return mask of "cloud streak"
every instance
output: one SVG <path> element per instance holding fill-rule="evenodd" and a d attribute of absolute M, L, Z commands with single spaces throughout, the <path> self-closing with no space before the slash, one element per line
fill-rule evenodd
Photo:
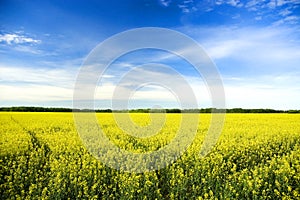
<path fill-rule="evenodd" d="M 38 67 L 32 68 L 17 67 L 11 66 L 6 66 L 0 65 L 0 84 L 9 84 L 14 85 L 18 87 L 21 85 L 49 85 L 64 88 L 73 88 L 73 83 L 75 79 L 76 75 L 76 71 L 65 68 L 57 69 L 50 69 Z"/>
<path fill-rule="evenodd" d="M 27 37 L 27 36 L 14 33 L 11 34 L 9 33 L 5 34 L 0 34 L 0 42 L 5 43 L 9 45 L 16 44 L 40 44 L 41 42 L 41 40 L 34 39 L 30 37 Z"/>
<path fill-rule="evenodd" d="M 265 69 L 273 69 L 272 73 L 277 73 L 283 70 L 289 71 L 294 70 L 300 64 L 300 40 L 297 34 L 297 27 L 280 27 L 282 28 L 274 27 L 248 27 L 238 28 L 234 26 L 223 27 L 205 28 L 194 26 L 196 27 L 183 27 L 179 30 L 188 32 L 193 37 L 197 39 L 204 47 L 211 58 L 221 67 L 229 60 L 234 62 L 240 69 L 236 68 L 235 72 L 239 72 L 248 67 L 254 69 L 260 68 Z"/>
<path fill-rule="evenodd" d="M 68 68 L 52 69 L 40 67 L 30 68 L 10 66 L 5 65 L 0 65 L 0 91 L 1 95 L 0 99 L 0 103 L 8 106 L 13 105 L 8 102 L 29 102 L 32 104 L 36 103 L 39 104 L 45 102 L 54 101 L 71 100 L 72 98 L 74 83 L 76 76 L 77 71 Z"/>
<path fill-rule="evenodd" d="M 269 20 L 273 20 L 272 24 L 278 26 L 284 24 L 288 24 L 292 25 L 295 24 L 299 24 L 299 17 L 296 13 L 299 11 L 300 3 L 298 0 L 264 0 L 266 1 L 254 0 L 243 1 L 237 0 L 194 0 L 186 0 L 188 1 L 177 2 L 177 6 L 181 9 L 182 13 L 188 15 L 197 15 L 202 12 L 207 13 L 216 11 L 220 14 L 225 16 L 232 15 L 232 19 L 241 19 L 241 22 L 246 19 L 242 20 L 243 17 L 241 16 L 245 11 L 249 14 L 254 16 L 246 20 L 247 21 L 250 19 L 257 21 Z M 223 12 L 218 9 L 223 9 L 228 6 L 235 9 L 232 14 L 227 12 Z"/>

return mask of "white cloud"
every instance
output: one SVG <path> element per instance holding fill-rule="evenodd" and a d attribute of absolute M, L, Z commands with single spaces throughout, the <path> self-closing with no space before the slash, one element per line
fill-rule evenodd
<path fill-rule="evenodd" d="M 209 55 L 214 59 L 219 59 L 229 57 L 233 55 L 234 54 L 238 53 L 240 49 L 243 49 L 248 47 L 251 46 L 251 43 L 247 41 L 235 39 L 227 39 L 229 40 L 219 41 L 215 43 L 209 43 L 205 46 L 207 46 L 208 55 Z"/>
<path fill-rule="evenodd" d="M 254 18 L 257 22 L 258 21 L 262 20 L 262 16 L 257 16 Z"/>
<path fill-rule="evenodd" d="M 268 3 L 267 4 L 266 6 L 271 9 L 272 9 L 276 8 L 277 4 L 277 0 L 272 0 Z"/>
<path fill-rule="evenodd" d="M 170 101 L 174 100 L 174 95 L 168 90 L 162 87 L 159 87 L 151 85 L 146 86 L 137 90 L 132 90 L 132 91 L 125 87 L 115 85 L 111 84 L 104 84 L 99 87 L 97 87 L 95 98 L 99 100 L 111 100 L 114 96 L 114 91 L 118 86 L 118 90 L 122 90 L 124 92 L 128 92 L 132 93 L 131 99 L 146 100 L 159 100 Z M 118 98 L 118 100 L 125 100 L 122 98 Z"/>
<path fill-rule="evenodd" d="M 38 67 L 34 68 L 22 67 L 6 66 L 0 65 L 0 92 L 1 96 L 0 98 L 1 102 L 5 101 L 10 102 L 10 101 L 27 102 L 42 102 L 64 100 L 72 100 L 73 91 L 74 83 L 76 76 L 76 71 L 69 69 L 65 68 L 57 69 L 50 69 Z"/>
<path fill-rule="evenodd" d="M 299 103 L 300 97 L 300 83 L 298 79 L 299 74 L 284 74 L 286 75 L 270 76 L 259 76 L 255 79 L 247 79 L 229 80 L 225 77 L 225 89 L 227 100 L 227 107 L 230 108 L 236 107 L 249 108 L 271 108 L 287 110 L 290 109 L 300 109 Z"/>
<path fill-rule="evenodd" d="M 190 11 L 191 10 L 187 7 L 189 6 L 183 5 L 178 5 L 178 6 L 182 11 L 184 13 L 189 13 Z"/>
<path fill-rule="evenodd" d="M 40 54 L 46 53 L 36 48 L 36 45 L 41 43 L 43 41 L 35 39 L 31 37 L 26 36 L 23 32 L 16 32 L 14 33 L 0 34 L 0 44 L 6 44 L 6 48 L 16 51 L 21 52 L 33 54 Z"/>
<path fill-rule="evenodd" d="M 178 102 L 178 98 L 181 98 L 183 104 L 187 105 L 191 103 L 189 98 L 191 95 L 195 95 L 196 100 L 200 106 L 210 105 L 210 97 L 207 89 L 204 83 L 200 77 L 188 76 L 182 76 L 182 78 L 167 70 L 167 69 L 157 67 L 153 69 L 136 68 L 129 72 L 124 76 L 118 76 L 122 81 L 121 83 L 117 81 L 113 82 L 110 80 L 105 80 L 98 86 L 94 97 L 98 100 L 123 100 L 127 101 L 129 100 L 146 101 L 149 103 L 151 102 L 156 104 L 160 102 L 168 102 L 172 104 Z M 187 85 L 191 89 L 192 93 L 188 93 Z"/>
<path fill-rule="evenodd" d="M 254 13 L 255 17 L 254 18 L 255 20 L 259 19 L 260 20 L 262 15 L 263 16 L 268 16 L 268 18 L 288 17 L 286 16 L 294 17 L 277 24 L 289 23 L 291 24 L 295 24 L 299 23 L 299 18 L 294 18 L 297 17 L 298 7 L 299 9 L 300 4 L 299 0 L 266 0 L 262 1 L 258 0 L 253 0 L 247 1 L 244 3 L 239 0 L 218 0 L 216 1 L 212 1 L 214 2 L 214 6 L 211 6 L 211 10 L 216 6 L 219 6 L 227 4 L 237 8 L 245 8 L 250 12 Z M 201 9 L 201 5 L 199 3 L 199 9 Z M 276 9 L 276 12 L 273 11 Z M 184 8 L 187 9 L 189 8 Z"/>
<path fill-rule="evenodd" d="M 289 4 L 296 5 L 300 5 L 300 4 L 299 0 L 277 0 L 277 4 L 278 6 L 291 5 Z"/>
<path fill-rule="evenodd" d="M 56 69 L 40 68 L 17 67 L 11 66 L 0 66 L 0 84 L 1 102 L 24 102 L 37 103 L 53 101 L 62 101 L 67 100 L 72 101 L 73 95 L 74 85 L 77 73 L 77 70 L 70 70 L 67 68 Z M 127 77 L 128 81 L 123 84 L 116 82 L 112 82 L 112 79 L 123 79 L 119 74 L 103 74 L 100 85 L 96 89 L 95 96 L 95 100 L 111 100 L 116 89 L 118 87 L 119 90 L 133 92 L 132 100 L 149 101 L 156 101 L 176 102 L 176 96 L 166 88 L 151 84 L 143 88 L 138 89 L 134 92 L 130 85 L 132 81 L 136 83 L 143 83 L 148 80 L 159 83 L 161 79 L 165 80 L 165 83 L 169 81 L 174 88 L 178 88 L 182 87 L 181 82 L 166 72 L 157 70 L 150 71 L 142 70 L 138 72 L 139 76 L 132 75 Z M 203 102 L 206 90 L 203 82 L 197 80 L 193 77 L 185 77 L 198 98 Z M 209 100 L 208 94 L 207 96 L 206 94 L 205 101 Z M 183 89 L 181 93 L 186 92 Z"/>
<path fill-rule="evenodd" d="M 278 26 L 284 24 L 296 24 L 298 23 L 300 18 L 297 16 L 293 16 L 293 15 L 291 16 L 287 16 L 284 18 L 277 21 L 273 23 L 273 25 Z"/>
<path fill-rule="evenodd" d="M 43 102 L 53 101 L 64 100 L 68 100 L 72 99 L 73 91 L 72 89 L 65 88 L 60 86 L 38 85 L 16 85 L 18 86 L 0 84 L 1 101 L 15 101 L 30 102 L 34 103 Z"/>
<path fill-rule="evenodd" d="M 41 40 L 37 40 L 30 37 L 29 37 L 22 35 L 14 33 L 12 34 L 4 34 L 0 35 L 0 42 L 4 42 L 10 45 L 13 44 L 25 44 L 23 43 L 30 44 L 37 44 L 41 43 Z"/>
<path fill-rule="evenodd" d="M 206 29 L 194 27 L 189 29 L 191 34 L 196 37 L 200 44 L 204 46 L 207 51 L 209 56 L 216 60 L 227 59 L 239 60 L 247 64 L 254 62 L 257 64 L 267 64 L 263 67 L 267 67 L 283 65 L 284 62 L 291 64 L 292 63 L 299 63 L 300 55 L 300 48 L 299 44 L 300 42 L 295 35 L 295 29 L 291 28 L 276 27 L 260 28 L 251 27 L 249 28 L 221 27 Z M 288 66 L 280 66 L 284 68 Z"/>
<path fill-rule="evenodd" d="M 226 103 L 228 108 L 238 107 L 249 108 L 264 108 L 287 109 L 298 109 L 300 108 L 298 103 L 300 99 L 300 83 L 298 79 L 299 74 L 282 74 L 284 75 L 271 76 L 262 75 L 254 78 L 248 78 L 229 76 L 224 76 L 224 85 L 226 97 Z M 174 95 L 171 91 L 164 87 L 150 84 L 133 92 L 133 95 L 127 100 L 132 101 L 142 101 L 152 102 L 156 104 L 161 102 L 162 104 L 166 102 L 173 103 L 175 102 L 180 103 L 177 98 L 176 94 Z M 196 97 L 199 107 L 211 107 L 211 97 L 206 85 L 202 79 L 198 77 L 193 77 L 185 76 L 185 78 L 193 90 L 194 94 Z M 101 85 L 97 89 L 96 96 L 95 98 L 99 100 L 110 100 L 113 98 L 113 94 L 116 88 L 116 84 L 109 83 Z M 123 86 L 122 90 L 127 90 L 129 89 Z M 178 87 L 176 81 L 174 87 Z M 125 99 L 117 99 L 121 101 Z"/>
<path fill-rule="evenodd" d="M 159 0 L 160 4 L 165 7 L 168 7 L 170 5 L 171 1 L 172 0 Z"/>
<path fill-rule="evenodd" d="M 26 46 L 22 45 L 22 47 L 20 44 L 19 46 L 15 46 L 13 49 L 17 51 L 26 53 L 35 54 L 41 54 L 44 52 L 42 51 L 37 49 L 32 47 L 33 46 Z"/>
<path fill-rule="evenodd" d="M 281 13 L 286 9 L 290 10 L 294 10 L 297 12 L 295 9 L 300 6 L 299 0 L 251 0 L 247 1 L 233 0 L 204 0 L 202 1 L 184 1 L 179 3 L 177 7 L 181 8 L 183 13 L 188 13 L 192 10 L 198 10 L 208 12 L 214 10 L 216 7 L 224 5 L 229 5 L 236 8 L 245 8 L 249 11 L 255 13 L 256 15 L 260 15 L 268 13 L 268 15 L 276 16 L 276 15 Z M 274 12 L 274 9 L 279 9 L 278 12 Z M 164 2 L 166 1 L 162 0 L 160 1 Z"/>
<path fill-rule="evenodd" d="M 226 4 L 228 4 L 234 7 L 238 7 L 239 8 L 243 6 L 243 4 L 239 1 L 241 0 L 230 0 L 226 2 L 228 3 Z"/>
<path fill-rule="evenodd" d="M 179 6 L 177 7 L 181 9 L 183 13 L 190 13 L 192 11 L 196 11 L 198 10 L 193 0 L 184 0 L 184 1 L 179 3 L 178 5 Z"/>
<path fill-rule="evenodd" d="M 279 14 L 284 17 L 286 17 L 286 16 L 291 14 L 292 13 L 289 9 L 285 9 L 281 11 L 280 10 Z"/>
<path fill-rule="evenodd" d="M 199 6 L 196 6 L 200 9 L 202 9 L 204 5 L 204 7 L 210 7 L 212 10 L 214 6 L 218 6 L 226 4 L 234 7 L 240 8 L 244 5 L 243 4 L 240 0 L 212 0 L 214 1 L 209 0 L 206 0 L 202 1 L 198 1 L 197 5 Z M 193 1 L 192 1 L 188 3 L 193 3 Z M 192 5 L 190 4 L 185 4 L 188 5 Z"/>
<path fill-rule="evenodd" d="M 18 86 L 21 85 L 50 85 L 65 88 L 72 88 L 74 81 L 76 77 L 76 71 L 72 70 L 64 69 L 50 69 L 38 67 L 34 68 L 26 67 L 22 67 L 6 66 L 0 65 L 0 85 L 7 84 L 13 84 Z"/>
<path fill-rule="evenodd" d="M 256 11 L 259 9 L 257 7 L 259 3 L 259 1 L 255 0 L 251 0 L 253 1 L 249 1 L 245 6 L 249 11 Z"/>
<path fill-rule="evenodd" d="M 286 89 L 271 89 L 265 88 L 267 89 L 256 88 L 251 86 L 247 87 L 227 86 L 225 84 L 225 90 L 227 98 L 227 108 L 241 107 L 244 108 L 268 108 L 288 110 L 289 109 L 300 109 L 298 102 L 300 98 L 299 90 Z"/>

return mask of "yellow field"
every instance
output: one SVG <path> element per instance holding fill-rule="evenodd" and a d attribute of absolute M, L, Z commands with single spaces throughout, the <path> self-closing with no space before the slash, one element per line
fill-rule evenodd
<path fill-rule="evenodd" d="M 0 195 L 1 199 L 94 199 L 217 199 L 300 199 L 300 115 L 284 114 L 226 114 L 226 120 L 223 131 L 217 144 L 208 155 L 202 158 L 199 154 L 203 140 L 208 130 L 211 114 L 199 114 L 200 122 L 198 126 L 196 137 L 185 153 L 175 162 L 165 168 L 155 171 L 143 173 L 129 173 L 107 167 L 92 156 L 83 145 L 75 127 L 72 113 L 22 113 L 2 112 L 0 116 L 0 173 Z M 114 144 L 125 150 L 140 153 L 155 151 L 170 143 L 175 136 L 180 123 L 181 114 L 167 114 L 165 126 L 154 136 L 140 139 L 129 135 L 120 129 L 115 122 L 112 114 L 96 114 L 103 130 Z M 147 126 L 151 122 L 148 114 L 131 114 L 132 121 L 142 126 Z"/>

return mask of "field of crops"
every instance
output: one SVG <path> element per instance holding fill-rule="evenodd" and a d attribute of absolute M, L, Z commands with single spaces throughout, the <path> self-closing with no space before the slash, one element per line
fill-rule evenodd
<path fill-rule="evenodd" d="M 208 129 L 211 115 L 207 114 L 198 115 L 200 120 L 195 139 L 184 154 L 175 162 L 165 168 L 159 170 L 142 173 L 131 173 L 118 170 L 106 166 L 93 157 L 84 147 L 75 127 L 72 113 L 10 113 L 1 112 L 0 117 L 0 195 L 1 199 L 300 199 L 300 115 L 294 114 L 226 114 L 226 121 L 221 135 L 218 142 L 209 154 L 203 158 L 198 155 Z M 111 113 L 96 114 L 103 130 L 116 145 L 123 149 L 137 153 L 154 151 L 169 143 L 176 134 L 182 114 L 167 114 L 164 127 L 155 136 L 140 139 L 126 134 L 119 129 Z M 131 118 L 135 123 L 145 126 L 149 123 L 149 114 L 131 114 Z"/>

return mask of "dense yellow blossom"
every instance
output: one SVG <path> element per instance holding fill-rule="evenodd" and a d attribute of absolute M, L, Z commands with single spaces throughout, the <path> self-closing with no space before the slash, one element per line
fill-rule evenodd
<path fill-rule="evenodd" d="M 97 160 L 87 151 L 76 131 L 72 113 L 24 113 L 2 112 L 0 116 L 0 193 L 1 199 L 146 199 L 300 199 L 300 115 L 284 114 L 226 114 L 226 121 L 221 135 L 218 142 L 207 156 L 200 157 L 199 152 L 208 129 L 211 115 L 207 114 L 200 114 L 196 138 L 183 155 L 175 162 L 168 166 L 157 171 L 141 173 L 129 173 L 110 168 Z M 181 114 L 166 114 L 165 125 L 156 134 L 146 138 L 137 138 L 119 128 L 115 122 L 112 114 L 97 114 L 101 127 L 105 133 L 116 145 L 125 150 L 140 153 L 155 151 L 169 143 L 175 136 L 180 123 Z M 135 123 L 145 127 L 152 123 L 148 114 L 131 114 L 131 118 Z"/>

